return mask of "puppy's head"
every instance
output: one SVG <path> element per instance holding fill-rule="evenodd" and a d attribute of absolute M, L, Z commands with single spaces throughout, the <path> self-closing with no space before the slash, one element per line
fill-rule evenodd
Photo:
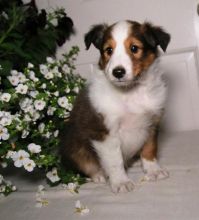
<path fill-rule="evenodd" d="M 89 32 L 85 35 L 85 39 L 86 49 L 89 49 L 92 43 L 100 52 L 101 56 L 99 62 L 99 66 L 101 70 L 103 70 L 106 76 L 113 85 L 120 87 L 126 87 L 132 85 L 134 81 L 136 81 L 143 72 L 149 68 L 149 67 L 154 61 L 157 56 L 158 52 L 158 45 L 165 52 L 167 47 L 170 40 L 170 35 L 164 31 L 161 27 L 154 26 L 149 23 L 145 23 L 141 24 L 137 22 L 131 21 L 122 21 L 109 26 L 106 24 L 102 24 L 93 26 Z"/>

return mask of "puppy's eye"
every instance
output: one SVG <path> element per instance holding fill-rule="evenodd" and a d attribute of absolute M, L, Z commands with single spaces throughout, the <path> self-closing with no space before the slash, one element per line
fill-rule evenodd
<path fill-rule="evenodd" d="M 110 56 L 111 56 L 113 52 L 113 48 L 109 47 L 108 46 L 105 50 L 106 53 Z"/>
<path fill-rule="evenodd" d="M 134 45 L 132 45 L 130 49 L 132 53 L 136 54 L 137 53 L 139 49 L 138 46 Z"/>

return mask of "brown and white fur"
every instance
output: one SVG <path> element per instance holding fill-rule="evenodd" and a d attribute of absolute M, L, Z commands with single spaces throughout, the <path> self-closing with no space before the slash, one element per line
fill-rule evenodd
<path fill-rule="evenodd" d="M 157 161 L 157 135 L 159 122 L 163 111 L 166 94 L 166 88 L 164 80 L 162 78 L 162 72 L 158 67 L 158 45 L 165 52 L 171 36 L 161 28 L 154 26 L 149 23 L 142 24 L 132 21 L 122 21 L 109 26 L 105 24 L 93 26 L 89 32 L 85 35 L 85 43 L 88 50 L 92 43 L 100 52 L 99 68 L 93 74 L 91 82 L 86 88 L 82 90 L 77 98 L 65 131 L 63 137 L 62 152 L 62 158 L 66 165 L 73 165 L 74 168 L 92 178 L 93 182 L 105 182 L 108 177 L 113 192 L 124 192 L 132 190 L 134 185 L 127 175 L 126 170 L 126 166 L 131 158 L 140 152 L 144 171 L 149 180 L 153 180 L 162 179 L 168 177 L 168 172 L 161 168 Z"/>

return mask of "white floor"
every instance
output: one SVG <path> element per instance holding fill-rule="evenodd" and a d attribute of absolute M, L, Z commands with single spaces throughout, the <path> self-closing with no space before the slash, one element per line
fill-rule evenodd
<path fill-rule="evenodd" d="M 81 218 L 91 220 L 120 220 L 186 220 L 199 220 L 199 131 L 191 131 L 164 135 L 160 139 L 160 163 L 169 170 L 171 178 L 157 182 L 145 182 L 135 188 L 133 192 L 115 195 L 110 192 L 109 186 L 105 185 L 99 185 L 92 183 L 87 183 L 81 187 L 78 194 L 72 194 L 60 187 L 52 188 L 48 188 L 45 194 L 49 202 L 48 206 L 40 208 L 35 208 L 37 186 L 41 183 L 40 178 L 32 177 L 28 178 L 17 174 L 9 174 L 9 178 L 15 181 L 19 191 L 14 193 L 7 197 L 0 200 L 0 220 L 74 220 Z M 143 175 L 142 171 L 138 163 L 129 170 L 129 175 L 137 184 Z M 90 209 L 90 213 L 85 216 L 81 216 L 75 212 L 75 202 L 79 200 Z"/>

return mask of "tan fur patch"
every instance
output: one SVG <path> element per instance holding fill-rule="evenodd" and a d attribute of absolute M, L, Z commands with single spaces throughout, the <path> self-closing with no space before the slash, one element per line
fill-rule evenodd
<path fill-rule="evenodd" d="M 154 53 L 152 53 L 148 52 L 146 56 L 146 57 L 139 59 L 134 59 L 133 65 L 134 63 L 133 72 L 135 76 L 136 76 L 142 73 L 143 71 L 148 69 L 151 64 L 152 64 L 155 59 L 155 57 Z"/>
<path fill-rule="evenodd" d="M 140 57 L 142 54 L 143 46 L 142 42 L 135 38 L 136 37 L 131 36 L 127 38 L 124 43 L 126 50 L 129 55 L 132 55 L 131 48 L 132 45 L 135 45 L 139 48 L 138 53 L 134 54 L 135 57 L 140 58 Z"/>
<path fill-rule="evenodd" d="M 105 43 L 103 46 L 103 49 L 100 60 L 99 61 L 99 65 L 101 69 L 104 69 L 109 60 L 110 60 L 111 54 L 108 53 L 107 48 L 112 48 L 114 52 L 115 46 L 116 48 L 116 43 L 113 38 L 110 37 Z"/>
<path fill-rule="evenodd" d="M 142 72 L 147 69 L 152 64 L 156 57 L 155 54 L 149 51 L 148 50 L 147 54 L 144 54 L 144 50 L 143 45 L 141 41 L 132 36 L 130 36 L 130 37 L 126 39 L 124 43 L 125 45 L 126 51 L 131 59 L 133 63 L 133 69 L 132 71 L 134 75 L 135 76 L 139 75 Z M 131 48 L 133 45 L 137 47 L 138 47 L 138 49 L 136 53 L 133 53 L 131 50 Z"/>
<path fill-rule="evenodd" d="M 144 145 L 141 152 L 141 157 L 145 158 L 145 159 L 153 161 L 152 160 L 157 157 L 158 139 L 158 134 L 160 121 L 162 117 L 163 109 L 162 112 L 159 116 L 153 116 L 152 121 L 153 119 L 153 125 L 150 130 L 148 139 Z"/>
<path fill-rule="evenodd" d="M 157 135 L 152 134 L 154 135 L 150 135 L 142 150 L 141 155 L 141 157 L 151 161 L 155 159 L 157 155 L 157 141 L 155 136 Z"/>

